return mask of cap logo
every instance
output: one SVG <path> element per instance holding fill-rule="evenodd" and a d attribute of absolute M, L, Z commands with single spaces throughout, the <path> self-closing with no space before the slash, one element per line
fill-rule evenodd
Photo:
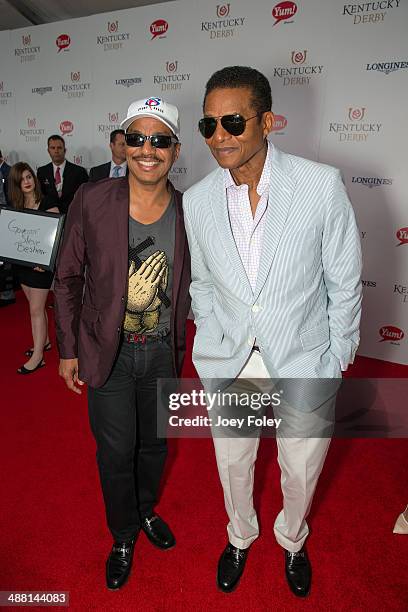
<path fill-rule="evenodd" d="M 159 98 L 150 98 L 146 100 L 145 104 L 151 108 L 154 107 L 159 106 L 161 102 L 161 99 Z"/>

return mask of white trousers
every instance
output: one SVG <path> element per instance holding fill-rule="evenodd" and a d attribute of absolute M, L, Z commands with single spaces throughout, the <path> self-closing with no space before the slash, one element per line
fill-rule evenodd
<path fill-rule="evenodd" d="M 277 433 L 278 461 L 281 471 L 281 485 L 283 496 L 283 508 L 276 518 L 274 526 L 274 531 L 277 542 L 292 553 L 301 550 L 310 530 L 305 520 L 309 512 L 317 482 L 323 466 L 330 442 L 330 438 L 303 438 L 281 437 Z M 260 438 L 235 438 L 213 437 L 219 476 L 223 488 L 225 505 L 229 520 L 227 530 L 230 543 L 241 549 L 247 549 L 259 535 L 259 529 L 256 512 L 253 505 L 253 491 L 255 464 Z M 238 378 L 254 379 L 270 378 L 260 354 L 254 350 Z"/>

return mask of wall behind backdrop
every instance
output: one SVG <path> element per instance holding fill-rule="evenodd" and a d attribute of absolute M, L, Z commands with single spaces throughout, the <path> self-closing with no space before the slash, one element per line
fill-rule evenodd
<path fill-rule="evenodd" d="M 170 178 L 178 188 L 185 189 L 216 167 L 196 127 L 200 115 L 204 86 L 211 73 L 225 65 L 244 64 L 258 68 L 270 79 L 277 121 L 271 139 L 282 150 L 340 167 L 357 215 L 364 253 L 364 298 L 360 354 L 408 365 L 408 181 L 406 144 L 408 140 L 407 108 L 408 96 L 408 0 L 385 0 L 347 3 L 343 0 L 256 1 L 236 0 L 222 5 L 214 1 L 182 0 L 0 33 L 0 147 L 10 163 L 23 159 L 36 166 L 49 162 L 45 141 L 50 133 L 61 133 L 67 142 L 67 158 L 88 168 L 109 160 L 109 132 L 117 128 L 131 101 L 148 96 L 160 96 L 180 107 L 182 152 Z"/>

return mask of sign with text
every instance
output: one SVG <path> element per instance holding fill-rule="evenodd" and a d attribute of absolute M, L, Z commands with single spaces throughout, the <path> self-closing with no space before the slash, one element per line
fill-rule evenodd
<path fill-rule="evenodd" d="M 64 216 L 59 214 L 29 210 L 16 210 L 8 208 L 0 208 L 0 260 L 8 261 L 30 267 L 38 266 L 45 270 L 53 270 L 58 250 L 58 246 L 62 231 Z"/>

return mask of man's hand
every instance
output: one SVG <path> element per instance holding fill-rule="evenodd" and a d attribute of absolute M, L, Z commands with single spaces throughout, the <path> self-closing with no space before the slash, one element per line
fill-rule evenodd
<path fill-rule="evenodd" d="M 68 388 L 72 391 L 80 395 L 82 392 L 77 385 L 85 385 L 83 381 L 79 380 L 78 375 L 78 361 L 77 357 L 72 359 L 60 359 L 59 370 L 59 374 L 64 380 Z"/>
<path fill-rule="evenodd" d="M 34 266 L 34 270 L 38 272 L 45 272 L 43 271 L 45 270 L 40 267 L 36 266 L 35 268 Z"/>

